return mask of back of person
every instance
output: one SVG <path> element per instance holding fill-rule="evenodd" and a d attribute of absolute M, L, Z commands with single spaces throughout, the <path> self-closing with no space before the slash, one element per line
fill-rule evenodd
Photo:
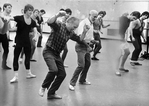
<path fill-rule="evenodd" d="M 122 38 L 126 37 L 124 36 L 127 29 L 129 27 L 130 21 L 126 16 L 121 16 L 119 20 L 119 33 L 121 37 Z"/>
<path fill-rule="evenodd" d="M 136 37 L 140 37 L 141 33 L 142 35 L 143 27 L 143 22 L 140 21 L 140 19 L 136 20 L 138 21 L 142 24 L 141 25 L 133 29 L 133 36 Z"/>

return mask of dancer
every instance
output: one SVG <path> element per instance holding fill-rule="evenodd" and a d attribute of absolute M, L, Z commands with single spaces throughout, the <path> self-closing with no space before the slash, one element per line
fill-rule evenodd
<path fill-rule="evenodd" d="M 131 58 L 130 63 L 132 66 L 139 65 L 143 65 L 139 63 L 138 60 L 141 50 L 142 52 L 142 48 L 141 35 L 145 42 L 146 40 L 143 34 L 143 30 L 145 25 L 144 20 L 148 19 L 149 17 L 149 12 L 146 11 L 142 13 L 140 18 L 130 23 L 130 25 L 128 29 L 130 36 L 131 41 L 135 49 L 134 50 L 132 53 L 132 57 Z"/>
<path fill-rule="evenodd" d="M 14 74 L 15 74 L 12 80 L 10 80 L 10 83 L 13 83 L 18 82 L 18 71 L 19 67 L 18 60 L 20 54 L 22 50 L 23 49 L 24 49 L 25 57 L 25 66 L 27 73 L 26 79 L 27 78 L 35 78 L 36 76 L 31 73 L 30 64 L 31 47 L 31 44 L 29 36 L 30 31 L 33 30 L 35 34 L 35 37 L 32 39 L 36 39 L 37 37 L 37 32 L 36 25 L 35 21 L 31 18 L 32 13 L 34 9 L 34 7 L 32 5 L 28 4 L 26 6 L 25 4 L 24 11 L 24 15 L 18 16 L 16 16 L 15 15 L 14 20 L 17 24 L 17 28 L 15 40 L 16 44 L 14 51 L 14 55 L 13 64 Z"/>
<path fill-rule="evenodd" d="M 100 42 L 96 44 L 94 49 L 93 56 L 91 59 L 94 60 L 100 60 L 96 57 L 97 53 L 101 53 L 100 52 L 101 47 L 102 49 L 101 42 L 100 34 L 104 34 L 101 32 L 101 27 L 104 28 L 106 28 L 110 26 L 110 24 L 106 25 L 103 24 L 103 18 L 105 17 L 106 13 L 105 11 L 100 11 L 98 14 L 98 16 L 94 22 L 93 24 L 94 30 L 94 39 L 99 41 Z"/>
<path fill-rule="evenodd" d="M 78 60 L 78 65 L 70 81 L 69 88 L 69 89 L 73 91 L 76 89 L 74 88 L 78 79 L 78 78 L 80 74 L 80 78 L 79 80 L 80 84 L 86 85 L 90 85 L 91 84 L 90 82 L 86 80 L 88 71 L 90 67 L 91 63 L 91 60 L 90 53 L 87 49 L 86 47 L 81 44 L 76 43 L 75 50 L 77 54 Z M 78 31 L 77 34 L 80 35 L 83 31 L 83 27 L 84 25 L 88 25 L 90 29 L 88 31 L 86 34 L 84 39 L 89 45 L 93 43 L 96 43 L 95 39 L 94 41 L 93 32 L 93 23 L 97 17 L 98 13 L 96 10 L 91 10 L 88 17 L 81 21 L 77 30 Z"/>
<path fill-rule="evenodd" d="M 32 39 L 35 37 L 33 29 L 29 34 L 31 45 L 31 50 L 30 61 L 32 62 L 36 62 L 35 58 L 34 60 L 33 57 L 36 47 L 36 39 Z M 36 23 L 36 27 L 40 27 L 39 26 L 37 19 L 36 19 L 39 13 L 39 11 L 40 10 L 36 9 L 33 11 L 33 15 L 32 13 L 31 17 Z M 21 64 L 23 60 L 24 51 L 23 48 L 21 54 L 19 61 Z M 41 36 L 39 32 L 37 32 L 39 36 L 40 35 Z"/>
<path fill-rule="evenodd" d="M 43 56 L 46 63 L 49 69 L 49 72 L 48 72 L 46 77 L 42 84 L 42 85 L 39 91 L 39 95 L 42 96 L 43 96 L 46 89 L 48 89 L 47 98 L 48 99 L 61 99 L 62 97 L 56 94 L 56 92 L 59 88 L 61 84 L 66 76 L 65 67 L 64 69 L 63 61 L 60 56 L 61 51 L 63 50 L 68 40 L 71 39 L 79 43 L 82 43 L 88 47 L 89 50 L 90 48 L 83 40 L 88 29 L 85 25 L 84 28 L 84 30 L 82 34 L 82 37 L 77 36 L 73 31 L 78 27 L 79 23 L 79 19 L 78 19 L 74 17 L 70 17 L 67 21 L 66 23 L 57 23 L 57 21 L 56 21 L 58 17 L 61 17 L 66 15 L 66 12 L 64 11 L 59 11 L 59 12 L 47 21 L 48 25 L 50 26 L 52 30 L 50 35 L 48 39 L 45 47 L 43 51 Z"/>
<path fill-rule="evenodd" d="M 4 51 L 2 57 L 2 68 L 5 69 L 11 69 L 11 68 L 7 66 L 7 59 L 9 51 L 9 44 L 7 36 L 6 32 L 7 34 L 7 30 L 8 32 L 10 27 L 10 22 L 11 16 L 10 15 L 12 7 L 13 6 L 9 3 L 5 3 L 3 6 L 3 12 L 1 14 L 0 19 L 1 23 L 0 24 L 1 24 L 0 35 L 0 41 L 2 44 L 3 49 Z"/>
<path fill-rule="evenodd" d="M 43 17 L 42 16 L 47 13 L 45 11 L 44 9 L 41 9 L 37 18 L 36 18 L 39 26 L 37 28 L 38 33 L 39 32 L 41 36 L 39 36 L 37 44 L 37 47 L 42 47 L 42 31 L 43 27 L 42 29 L 44 22 Z"/>
<path fill-rule="evenodd" d="M 119 32 L 122 42 L 121 46 L 120 44 L 121 54 L 119 58 L 118 65 L 118 71 L 116 71 L 116 75 L 119 76 L 121 76 L 121 72 L 129 72 L 129 70 L 124 67 L 126 61 L 130 53 L 129 46 L 128 41 L 127 43 L 128 35 L 129 34 L 126 34 L 127 29 L 129 26 L 130 22 L 135 20 L 139 18 L 140 17 L 140 13 L 137 11 L 132 12 L 130 15 L 127 13 L 125 13 L 120 17 L 119 22 Z"/>

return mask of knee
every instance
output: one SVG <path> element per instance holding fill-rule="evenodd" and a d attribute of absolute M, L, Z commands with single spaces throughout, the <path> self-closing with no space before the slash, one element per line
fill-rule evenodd
<path fill-rule="evenodd" d="M 66 74 L 66 72 L 65 72 L 60 75 L 57 76 L 63 80 L 64 78 L 65 80 Z"/>
<path fill-rule="evenodd" d="M 130 55 L 130 51 L 125 51 L 126 56 L 127 55 Z"/>
<path fill-rule="evenodd" d="M 82 70 L 84 69 L 84 65 L 78 65 L 78 67 L 81 71 Z"/>
<path fill-rule="evenodd" d="M 58 69 L 56 68 L 51 68 L 53 69 L 49 68 L 49 72 L 51 72 L 58 73 Z"/>
<path fill-rule="evenodd" d="M 137 48 L 136 51 L 141 52 L 142 50 L 142 48 Z"/>
<path fill-rule="evenodd" d="M 86 66 L 90 67 L 91 63 L 90 61 L 86 63 Z"/>

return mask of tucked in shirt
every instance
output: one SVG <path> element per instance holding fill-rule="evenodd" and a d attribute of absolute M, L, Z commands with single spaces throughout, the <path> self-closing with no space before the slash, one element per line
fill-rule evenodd
<path fill-rule="evenodd" d="M 94 39 L 93 34 L 93 25 L 88 18 L 85 18 L 85 19 L 81 21 L 76 31 L 77 35 L 78 35 L 82 34 L 84 27 L 84 25 L 88 25 L 90 28 L 87 32 L 85 38 L 83 39 L 87 42 L 89 42 Z"/>

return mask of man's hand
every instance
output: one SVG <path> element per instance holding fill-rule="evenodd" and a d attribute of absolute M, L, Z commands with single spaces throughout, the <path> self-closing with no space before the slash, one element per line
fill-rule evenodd
<path fill-rule="evenodd" d="M 61 17 L 64 16 L 66 16 L 67 13 L 64 11 L 59 11 L 59 13 L 57 15 Z"/>
<path fill-rule="evenodd" d="M 136 38 L 132 37 L 132 41 L 135 41 L 135 39 Z"/>
<path fill-rule="evenodd" d="M 84 25 L 83 31 L 86 32 L 90 29 L 90 26 L 88 25 Z"/>
<path fill-rule="evenodd" d="M 88 52 L 92 52 L 94 50 L 90 47 L 88 47 L 87 50 Z"/>
<path fill-rule="evenodd" d="M 2 15 L 0 16 L 3 22 L 5 23 L 9 23 L 12 18 L 9 16 L 4 16 Z"/>
<path fill-rule="evenodd" d="M 91 43 L 96 44 L 100 42 L 96 40 L 91 40 Z"/>

